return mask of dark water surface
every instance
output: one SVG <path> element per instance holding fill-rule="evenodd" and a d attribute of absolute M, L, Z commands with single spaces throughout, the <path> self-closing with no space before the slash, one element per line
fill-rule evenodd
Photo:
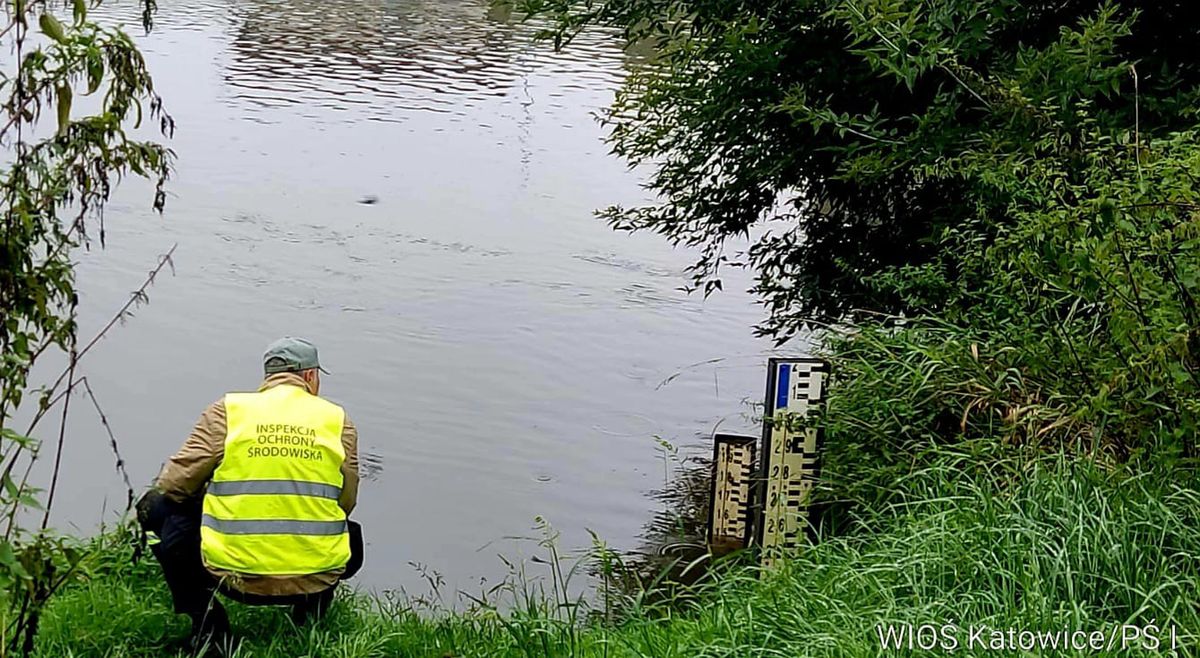
<path fill-rule="evenodd" d="M 631 62 L 613 35 L 588 34 L 563 55 L 529 42 L 530 29 L 476 0 L 202 0 L 188 3 L 163 2 L 155 32 L 140 40 L 178 129 L 172 144 L 180 159 L 164 217 L 149 212 L 150 192 L 138 182 L 124 186 L 106 215 L 108 248 L 79 252 L 85 338 L 101 327 L 162 253 L 177 241 L 176 272 L 150 289 L 151 303 L 97 346 L 81 367 L 108 413 L 136 484 L 146 483 L 184 439 L 202 408 L 230 389 L 254 389 L 259 379 L 261 349 L 279 334 L 303 334 L 318 343 L 327 369 L 323 394 L 345 405 L 360 429 L 365 480 L 356 516 L 366 528 L 370 554 L 358 584 L 375 589 L 424 588 L 413 562 L 444 575 L 448 587 L 472 588 L 507 571 L 497 553 L 518 559 L 532 551 L 529 543 L 505 538 L 527 534 L 539 514 L 560 530 L 566 548 L 587 546 L 589 528 L 618 548 L 636 548 L 645 523 L 662 507 L 646 495 L 663 484 L 663 454 L 655 436 L 682 446 L 700 441 L 720 422 L 725 430 L 746 425 L 744 399 L 760 399 L 767 343 L 751 338 L 758 311 L 736 277 L 708 301 L 678 291 L 693 256 L 649 235 L 616 234 L 591 215 L 598 206 L 644 201 L 638 175 L 609 154 L 591 114 L 608 103 Z M 60 527 L 94 528 L 103 511 L 123 507 L 124 497 L 103 430 L 86 404 L 75 404 L 55 520 Z M 118 3 L 102 13 L 140 35 L 134 5 Z"/>

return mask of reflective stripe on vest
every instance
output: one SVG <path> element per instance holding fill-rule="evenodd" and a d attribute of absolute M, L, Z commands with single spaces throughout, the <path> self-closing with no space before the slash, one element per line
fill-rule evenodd
<path fill-rule="evenodd" d="M 227 426 L 224 455 L 204 496 L 200 551 L 208 567 L 252 575 L 304 575 L 343 568 L 351 557 L 345 512 L 337 505 L 343 483 L 341 468 L 345 458 L 341 437 L 345 414 L 341 408 L 293 385 L 281 385 L 256 393 L 230 393 L 225 398 Z"/>
<path fill-rule="evenodd" d="M 205 515 L 202 518 L 202 525 L 216 530 L 224 534 L 279 534 L 302 535 L 338 535 L 347 531 L 347 521 L 307 521 L 285 520 L 224 520 Z"/>
<path fill-rule="evenodd" d="M 211 483 L 207 490 L 207 494 L 216 496 L 285 494 L 311 496 L 339 500 L 341 488 L 333 485 L 316 482 L 308 482 L 289 480 L 246 480 L 244 481 L 224 481 Z"/>

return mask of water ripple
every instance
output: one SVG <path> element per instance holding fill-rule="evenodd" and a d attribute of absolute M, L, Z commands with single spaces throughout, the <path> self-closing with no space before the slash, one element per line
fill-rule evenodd
<path fill-rule="evenodd" d="M 610 34 L 585 34 L 563 53 L 529 42 L 535 28 L 500 10 L 489 9 L 489 0 L 371 2 L 340 0 L 258 0 L 233 6 L 231 58 L 226 67 L 226 78 L 235 99 L 250 108 L 276 108 L 302 104 L 332 110 L 356 109 L 368 120 L 395 121 L 397 113 L 424 112 L 460 114 L 480 104 L 509 96 L 531 72 L 537 71 L 560 77 L 563 88 L 610 90 L 620 82 L 625 55 Z"/>

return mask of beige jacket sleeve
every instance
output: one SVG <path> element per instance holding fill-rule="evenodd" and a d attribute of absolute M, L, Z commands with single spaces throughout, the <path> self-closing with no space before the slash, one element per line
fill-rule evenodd
<path fill-rule="evenodd" d="M 156 481 L 156 488 L 169 499 L 179 502 L 200 497 L 206 484 L 223 458 L 224 444 L 227 424 L 225 406 L 222 398 L 205 409 L 183 446 L 164 465 Z"/>
<path fill-rule="evenodd" d="M 343 485 L 339 500 L 340 507 L 349 515 L 356 505 L 359 485 L 359 474 L 358 467 L 359 463 L 357 446 L 358 440 L 356 428 L 348 416 L 344 419 L 342 437 L 342 442 L 345 454 L 345 459 L 342 465 L 342 471 L 344 478 Z"/>

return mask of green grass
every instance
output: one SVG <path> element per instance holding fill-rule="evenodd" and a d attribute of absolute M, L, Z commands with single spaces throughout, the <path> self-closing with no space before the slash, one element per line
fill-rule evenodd
<path fill-rule="evenodd" d="M 1200 488 L 1193 472 L 1157 470 L 1136 476 L 1106 472 L 1090 464 L 1058 462 L 1030 467 L 1018 481 L 1005 487 L 962 479 L 954 469 L 927 469 L 903 485 L 917 497 L 862 519 L 852 535 L 820 541 L 765 578 L 750 570 L 728 572 L 695 596 L 669 607 L 639 608 L 634 601 L 626 621 L 606 627 L 582 622 L 536 595 L 509 602 L 510 612 L 441 613 L 364 598 L 344 598 L 316 628 L 294 629 L 283 610 L 229 605 L 235 630 L 244 638 L 238 656 L 573 656 L 753 657 L 937 655 L 927 651 L 882 649 L 875 629 L 878 623 L 947 624 L 972 625 L 1003 629 L 1108 631 L 1115 624 L 1157 624 L 1165 641 L 1173 624 L 1180 647 L 1173 655 L 1165 646 L 1144 655 L 1200 656 Z M 46 613 L 39 636 L 39 656 L 174 656 L 168 645 L 187 631 L 185 620 L 172 614 L 152 562 L 129 567 L 121 556 L 86 582 L 64 591 Z M 952 655 L 1142 655 L 1139 651 L 1004 652 L 961 646 Z"/>

